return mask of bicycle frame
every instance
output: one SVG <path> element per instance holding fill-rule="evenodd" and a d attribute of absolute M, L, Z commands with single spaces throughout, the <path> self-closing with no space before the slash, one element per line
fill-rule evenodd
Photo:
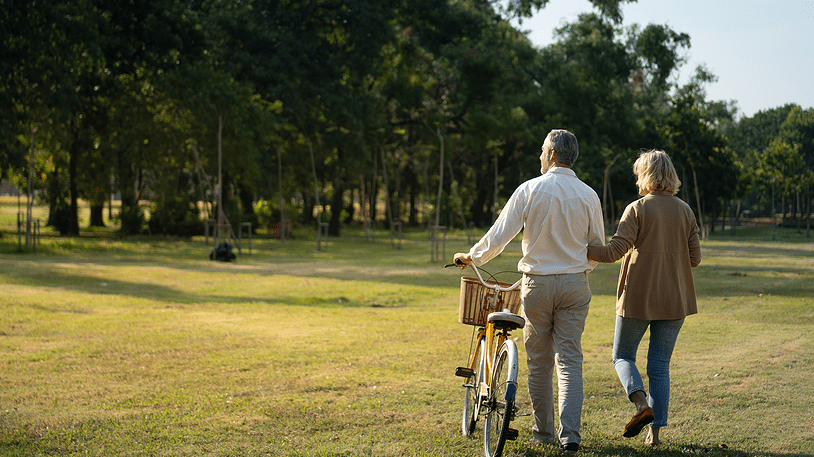
<path fill-rule="evenodd" d="M 483 432 L 485 457 L 501 457 L 507 440 L 515 440 L 518 436 L 517 429 L 509 428 L 517 410 L 515 403 L 517 389 L 518 353 L 516 344 L 509 336 L 509 331 L 525 327 L 525 319 L 511 312 L 512 302 L 506 302 L 510 309 L 500 309 L 502 302 L 500 293 L 515 290 L 520 284 L 522 279 L 507 287 L 496 281 L 492 284 L 484 281 L 476 265 L 471 264 L 481 285 L 495 292 L 491 295 L 479 295 L 479 300 L 487 299 L 487 304 L 468 301 L 467 294 L 471 293 L 466 281 L 462 277 L 461 323 L 477 323 L 477 338 L 473 337 L 474 347 L 470 347 L 469 365 L 456 368 L 456 376 L 467 378 L 463 385 L 465 389 L 462 422 L 462 434 L 469 437 L 474 431 L 479 417 L 483 414 L 485 418 Z M 463 318 L 464 314 L 470 315 L 471 307 L 485 305 L 486 309 L 481 308 L 480 312 L 489 314 L 476 319 Z"/>
<path fill-rule="evenodd" d="M 488 398 L 497 354 L 497 349 L 500 348 L 507 338 L 507 330 L 496 332 L 493 323 L 487 323 L 486 327 L 479 328 L 476 343 L 479 347 L 484 341 L 485 343 L 482 347 L 483 352 L 477 351 L 473 351 L 469 366 L 470 370 L 475 370 L 476 365 L 481 361 L 477 359 L 484 358 L 483 377 L 477 389 L 479 401 L 475 404 L 475 410 L 476 414 L 480 414 L 480 408 L 483 404 L 484 400 Z M 481 352 L 481 357 L 475 356 Z"/>
<path fill-rule="evenodd" d="M 489 397 L 498 351 L 508 339 L 509 331 L 505 328 L 497 330 L 493 322 L 487 322 L 485 326 L 478 328 L 478 334 L 476 340 L 476 348 L 485 342 L 482 351 L 471 351 L 471 356 L 468 368 L 474 372 L 480 358 L 486 359 L 482 370 L 483 378 L 477 388 L 477 396 L 478 400 L 474 406 L 476 417 L 480 415 L 480 408 Z M 490 285 L 483 278 L 477 266 L 470 264 L 481 284 L 496 291 L 491 300 L 498 301 L 500 293 L 515 290 L 523 280 L 520 279 L 510 286 L 506 287 L 496 284 Z M 509 362 L 509 368 L 513 371 L 514 379 L 516 379 L 517 365 L 516 357 Z M 507 394 L 515 395 L 516 384 L 510 388 L 507 388 Z M 516 356 L 516 350 L 509 353 Z M 476 355 L 480 353 L 481 357 Z M 473 382 L 477 382 L 476 378 Z"/>

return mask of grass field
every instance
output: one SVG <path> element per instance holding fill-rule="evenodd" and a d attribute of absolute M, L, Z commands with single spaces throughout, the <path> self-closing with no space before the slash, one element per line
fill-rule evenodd
<path fill-rule="evenodd" d="M 358 230 L 348 229 L 317 252 L 313 233 L 301 228 L 288 243 L 255 237 L 253 250 L 230 263 L 208 261 L 209 246 L 204 241 L 140 237 L 120 239 L 104 229 L 75 238 L 56 237 L 47 228 L 37 253 L 19 253 L 14 228 L 16 201 L 0 201 L 0 456 L 82 455 L 97 456 L 482 456 L 482 440 L 460 437 L 461 383 L 452 373 L 467 355 L 473 328 L 457 323 L 458 271 L 432 263 L 424 233 L 407 231 L 401 250 L 391 247 L 388 233 L 380 231 L 375 242 L 367 242 Z M 766 230 L 746 228 L 702 242 L 703 262 L 695 271 L 700 313 L 687 319 L 674 355 L 670 426 L 662 434 L 663 446 L 656 450 L 645 447 L 642 438 L 623 439 L 620 430 L 634 410 L 624 397 L 610 360 L 617 265 L 601 265 L 589 276 L 594 294 L 584 338 L 586 399 L 583 411 L 583 456 L 737 456 L 814 455 L 814 242 L 793 230 L 779 230 L 776 242 Z M 529 444 L 531 417 L 518 417 L 519 439 L 507 446 L 507 456 L 555 456 L 556 449 Z M 519 247 L 516 242 L 486 267 L 491 271 L 515 269 Z M 465 235 L 451 232 L 446 255 L 468 248 Z M 522 362 L 519 406 L 522 414 L 530 413 Z"/>

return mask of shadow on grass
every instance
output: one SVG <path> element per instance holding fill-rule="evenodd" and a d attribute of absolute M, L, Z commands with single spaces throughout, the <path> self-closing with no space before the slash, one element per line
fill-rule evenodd
<path fill-rule="evenodd" d="M 51 288 L 81 293 L 112 296 L 127 296 L 140 300 L 153 301 L 160 305 L 171 304 L 189 305 L 251 303 L 263 303 L 271 305 L 288 305 L 322 307 L 356 307 L 397 308 L 402 306 L 397 303 L 384 303 L 375 300 L 365 301 L 349 298 L 340 291 L 333 293 L 328 292 L 326 296 L 318 297 L 300 294 L 296 291 L 288 291 L 284 294 L 270 296 L 265 293 L 233 295 L 214 292 L 198 293 L 184 291 L 164 285 L 112 279 L 101 279 L 68 272 L 62 269 L 51 268 L 39 270 L 37 275 L 18 275 L 7 273 L 3 283 L 40 288 Z M 40 305 L 31 305 L 39 311 L 81 313 L 88 312 L 83 310 L 44 307 Z M 77 303 L 78 307 L 82 308 L 81 303 Z"/>
<path fill-rule="evenodd" d="M 462 275 L 472 275 L 455 268 L 444 269 L 442 265 L 414 261 L 391 265 L 387 258 L 380 264 L 377 259 L 369 262 L 362 260 L 333 260 L 318 262 L 312 257 L 303 256 L 293 260 L 255 257 L 244 262 L 226 263 L 207 260 L 193 261 L 185 258 L 174 262 L 161 253 L 160 258 L 142 261 L 127 259 L 112 259 L 104 255 L 100 258 L 69 259 L 70 263 L 77 265 L 75 271 L 65 267 L 65 257 L 38 257 L 33 264 L 17 267 L 12 259 L 3 267 L 5 283 L 42 288 L 59 288 L 88 294 L 129 296 L 138 299 L 185 304 L 200 304 L 253 302 L 309 306 L 376 306 L 372 303 L 364 303 L 348 299 L 341 290 L 326 290 L 318 297 L 305 297 L 281 288 L 279 293 L 252 292 L 251 284 L 268 284 L 275 275 L 302 278 L 310 278 L 422 287 L 456 289 Z M 702 298 L 720 298 L 737 299 L 767 295 L 804 298 L 812 296 L 812 269 L 803 267 L 722 266 L 701 264 L 694 272 L 697 297 Z M 119 262 L 122 266 L 142 268 L 154 267 L 210 276 L 222 281 L 238 280 L 247 284 L 247 289 L 238 294 L 213 290 L 209 281 L 207 292 L 194 292 L 183 286 L 175 287 L 159 283 L 146 283 L 135 277 L 131 280 L 106 278 L 82 275 L 82 264 L 115 268 Z M 614 294 L 616 286 L 616 267 L 612 266 L 601 273 L 594 273 L 591 278 L 595 294 Z M 512 282 L 518 278 L 517 274 L 499 275 L 500 280 Z M 361 252 L 361 258 L 372 258 L 371 253 Z M 499 271 L 497 265 L 490 270 Z"/>
<path fill-rule="evenodd" d="M 68 252 L 52 255 L 41 252 L 34 255 L 17 255 L 0 258 L 0 269 L 7 283 L 33 287 L 60 288 L 85 293 L 105 295 L 125 295 L 141 299 L 164 300 L 181 303 L 229 303 L 250 301 L 299 305 L 324 306 L 342 303 L 346 306 L 376 306 L 346 299 L 339 291 L 333 297 L 330 290 L 324 291 L 321 298 L 299 296 L 282 288 L 279 293 L 252 294 L 251 284 L 268 284 L 275 275 L 299 278 L 309 278 L 431 288 L 457 288 L 463 272 L 454 268 L 444 269 L 442 262 L 431 262 L 428 253 L 415 248 L 396 250 L 387 243 L 371 244 L 352 240 L 345 243 L 336 241 L 324 251 L 316 251 L 310 243 L 291 243 L 287 246 L 266 244 L 255 248 L 253 254 L 239 255 L 236 261 L 228 263 L 208 260 L 209 247 L 200 242 L 180 242 L 176 240 L 152 243 L 115 244 L 108 246 L 78 246 L 76 254 Z M 106 279 L 81 273 L 84 265 L 103 268 L 132 267 L 148 269 L 154 267 L 216 278 L 225 281 L 242 281 L 248 288 L 239 294 L 211 291 L 211 281 L 207 284 L 209 292 L 199 293 L 189 290 L 183 284 L 177 287 L 143 282 L 138 279 Z M 514 281 L 519 277 L 516 273 L 499 278 Z"/>
<path fill-rule="evenodd" d="M 785 256 L 794 257 L 810 257 L 814 252 L 811 248 L 811 244 L 814 240 L 808 240 L 806 245 L 801 244 L 801 248 L 794 248 L 788 247 L 788 244 L 780 241 L 766 241 L 761 245 L 749 244 L 747 249 L 738 249 L 733 247 L 731 243 L 722 243 L 718 244 L 708 243 L 702 246 L 703 250 L 723 254 L 735 255 L 742 254 L 752 257 L 781 257 Z M 726 242 L 730 240 L 714 240 Z M 738 240 L 732 240 L 734 243 Z"/>
<path fill-rule="evenodd" d="M 612 456 L 617 457 L 640 456 L 671 457 L 690 457 L 694 456 L 715 457 L 813 457 L 808 453 L 792 453 L 786 454 L 734 449 L 726 445 L 707 444 L 709 445 L 672 443 L 653 448 L 642 446 L 632 446 L 615 444 L 599 445 L 591 443 L 587 444 L 583 443 L 579 455 L 586 456 Z M 546 457 L 563 455 L 555 446 L 533 445 L 527 447 L 513 448 L 512 452 L 519 451 L 518 455 L 526 457 Z"/>
<path fill-rule="evenodd" d="M 303 298 L 283 293 L 277 295 L 244 293 L 233 295 L 226 293 L 198 293 L 164 285 L 142 283 L 138 280 L 106 280 L 107 287 L 98 286 L 102 280 L 65 270 L 64 262 L 80 265 L 157 267 L 204 275 L 225 275 L 240 274 L 249 287 L 254 280 L 267 283 L 270 276 L 279 275 L 301 278 L 312 278 L 434 288 L 457 289 L 460 276 L 472 274 L 455 268 L 443 269 L 443 262 L 432 262 L 420 234 L 410 234 L 415 239 L 405 240 L 404 249 L 394 249 L 387 240 L 370 243 L 359 237 L 333 238 L 322 251 L 316 251 L 311 241 L 294 240 L 285 245 L 258 240 L 251 255 L 243 254 L 233 263 L 212 262 L 207 258 L 211 246 L 202 241 L 151 238 L 106 243 L 76 239 L 65 239 L 52 256 L 42 252 L 32 256 L 8 256 L 6 265 L 1 258 L 0 263 L 8 282 L 37 287 L 59 287 L 92 294 L 121 295 L 182 303 L 227 303 L 251 301 L 316 306 L 328 306 L 342 302 L 346 306 L 367 306 L 347 299 L 337 292 L 336 296 Z M 749 240 L 741 245 L 722 240 L 714 240 L 702 247 L 716 257 L 744 258 L 743 265 L 714 265 L 702 263 L 694 272 L 698 298 L 746 298 L 761 294 L 788 297 L 809 297 L 814 291 L 810 285 L 814 276 L 813 267 L 794 266 L 794 259 L 812 257 L 811 245 L 766 242 L 763 246 Z M 595 270 L 591 277 L 591 285 L 597 295 L 615 295 L 618 265 Z M 520 244 L 515 240 L 500 257 L 489 263 L 491 271 L 515 270 Z M 445 251 L 449 257 L 467 244 L 465 239 L 450 239 Z M 788 260 L 782 265 L 760 265 L 755 259 L 785 256 Z M 17 258 L 35 262 L 27 271 L 16 268 L 14 262 Z M 513 283 L 517 275 L 501 275 L 501 280 Z"/>
<path fill-rule="evenodd" d="M 802 267 L 742 266 L 706 266 L 702 264 L 693 271 L 696 284 L 696 292 L 698 297 L 706 297 L 725 296 L 729 297 L 752 296 L 759 294 L 768 294 L 789 297 L 809 297 L 814 291 L 811 282 L 814 277 L 814 269 Z M 713 287 L 703 287 L 705 282 L 714 282 Z M 782 282 L 777 276 L 782 276 Z"/>

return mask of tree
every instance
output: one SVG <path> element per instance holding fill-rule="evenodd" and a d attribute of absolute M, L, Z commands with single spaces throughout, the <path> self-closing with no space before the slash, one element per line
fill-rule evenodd
<path fill-rule="evenodd" d="M 714 210 L 726 193 L 704 182 L 703 175 L 736 166 L 717 133 L 739 130 L 729 117 L 735 105 L 707 102 L 701 90 L 681 88 L 671 97 L 674 73 L 684 62 L 680 52 L 689 46 L 689 37 L 660 24 L 621 29 L 621 0 L 593 0 L 596 11 L 558 29 L 556 43 L 540 51 L 508 22 L 546 6 L 548 0 L 399 0 L 391 2 L 368 0 L 250 0 L 246 2 L 150 0 L 135 3 L 86 1 L 41 4 L 23 0 L 1 11 L 0 18 L 19 21 L 29 27 L 10 37 L 0 37 L 13 58 L 0 57 L 2 97 L 12 109 L 0 116 L 0 126 L 14 140 L 0 148 L 0 169 L 22 173 L 25 154 L 36 141 L 49 168 L 48 191 L 53 217 L 67 233 L 78 233 L 77 204 L 80 198 L 91 201 L 92 224 L 100 224 L 104 197 L 121 192 L 121 232 L 138 233 L 146 222 L 151 232 L 172 233 L 185 230 L 187 220 L 198 221 L 197 202 L 203 198 L 200 168 L 214 176 L 221 169 L 222 208 L 232 222 L 252 221 L 254 200 L 297 195 L 304 223 L 311 223 L 316 201 L 330 207 L 331 234 L 338 235 L 341 225 L 358 219 L 353 206 L 357 197 L 375 218 L 375 199 L 387 169 L 388 220 L 403 219 L 415 224 L 431 213 L 438 224 L 490 224 L 497 209 L 519 183 L 537 174 L 540 143 L 550 128 L 566 127 L 580 137 L 579 175 L 598 190 L 604 182 L 613 208 L 635 195 L 628 169 L 639 147 L 677 147 L 679 165 L 699 173 L 697 206 Z M 151 202 L 150 221 L 146 221 L 140 203 L 146 196 Z M 33 56 L 19 65 L 13 60 Z M 691 138 L 691 148 L 679 140 Z"/>
<path fill-rule="evenodd" d="M 788 174 L 787 184 L 784 188 L 784 192 L 794 203 L 794 215 L 801 215 L 808 210 L 804 209 L 811 204 L 804 205 L 801 199 L 801 195 L 808 195 L 810 187 L 814 184 L 812 180 L 814 173 L 814 109 L 804 110 L 795 105 L 782 125 L 778 137 L 783 143 L 797 146 L 798 150 L 793 152 L 793 157 L 787 157 Z M 802 217 L 794 217 L 799 230 Z M 782 214 L 785 214 L 785 206 Z"/>
<path fill-rule="evenodd" d="M 628 49 L 635 62 L 635 67 L 631 82 L 640 90 L 651 93 L 657 96 L 665 94 L 669 88 L 669 79 L 677 68 L 684 64 L 686 59 L 679 54 L 680 49 L 690 47 L 690 37 L 685 33 L 677 33 L 665 25 L 648 24 L 643 28 L 634 23 L 628 31 Z"/>
<path fill-rule="evenodd" d="M 740 171 L 740 166 L 731 150 L 727 149 L 726 138 L 712 127 L 709 114 L 694 92 L 685 90 L 679 92 L 672 102 L 672 112 L 665 120 L 661 132 L 684 184 L 683 188 L 686 192 L 688 184 L 692 186 L 695 206 L 700 228 L 704 231 L 704 218 L 705 208 L 709 208 L 708 213 L 714 216 L 722 200 L 731 199 L 737 192 L 737 184 Z M 714 221 L 710 228 L 714 231 Z"/>
<path fill-rule="evenodd" d="M 490 0 L 498 5 L 498 10 L 511 17 L 520 17 L 518 18 L 530 17 L 534 11 L 543 8 L 548 4 L 549 0 L 508 0 L 505 4 L 503 0 Z M 598 9 L 602 16 L 607 18 L 617 24 L 622 23 L 622 16 L 621 7 L 623 3 L 631 2 L 637 0 L 591 0 L 591 3 Z"/>

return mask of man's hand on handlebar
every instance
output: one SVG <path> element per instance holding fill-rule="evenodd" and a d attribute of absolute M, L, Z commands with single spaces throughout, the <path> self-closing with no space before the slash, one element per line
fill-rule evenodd
<path fill-rule="evenodd" d="M 466 269 L 472 262 L 472 259 L 469 253 L 456 253 L 454 256 L 454 264 L 462 269 Z"/>

